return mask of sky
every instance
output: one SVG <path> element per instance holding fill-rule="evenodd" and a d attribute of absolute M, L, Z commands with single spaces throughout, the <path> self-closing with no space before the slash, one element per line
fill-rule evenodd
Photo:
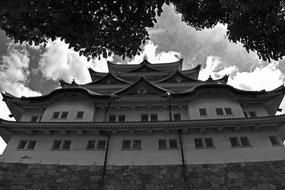
<path fill-rule="evenodd" d="M 76 52 L 68 48 L 68 44 L 58 39 L 54 41 L 50 41 L 46 47 L 40 47 L 30 46 L 26 44 L 16 44 L 6 36 L 4 31 L 0 31 L 0 91 L 4 91 L 18 97 L 25 96 L 37 96 L 48 93 L 54 89 L 59 87 L 59 79 L 63 79 L 70 83 L 73 79 L 78 83 L 87 83 L 91 81 L 88 71 L 89 67 L 100 72 L 108 72 L 107 65 L 107 61 L 112 61 L 119 64 L 125 63 L 130 64 L 136 64 L 142 61 L 145 55 L 150 62 L 157 63 L 173 62 L 183 57 L 183 69 L 193 68 L 198 64 L 203 65 L 198 79 L 205 80 L 211 75 L 214 78 L 219 78 L 227 74 L 230 75 L 228 84 L 240 89 L 249 90 L 271 90 L 285 83 L 285 59 L 277 61 L 267 62 L 260 60 L 255 52 L 247 52 L 240 43 L 232 43 L 226 37 L 226 26 L 221 24 L 216 25 L 214 28 L 198 31 L 181 21 L 181 15 L 176 14 L 173 6 L 164 6 L 161 16 L 157 18 L 157 22 L 153 28 L 149 28 L 150 40 L 144 45 L 142 54 L 131 59 L 122 60 L 120 57 L 113 55 L 105 59 L 95 59 L 87 61 L 86 57 L 80 55 Z M 9 117 L 10 112 L 2 100 L 2 96 L 0 94 L 0 118 L 11 120 Z M 0 154 L 6 146 L 4 141 L 0 139 Z M 280 107 L 285 109 L 285 101 L 282 102 Z"/>

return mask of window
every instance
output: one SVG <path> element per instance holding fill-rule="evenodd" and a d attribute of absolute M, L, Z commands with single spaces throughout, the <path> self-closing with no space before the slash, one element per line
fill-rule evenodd
<path fill-rule="evenodd" d="M 240 137 L 241 145 L 244 146 L 250 146 L 250 144 L 248 138 L 249 137 L 244 136 L 242 137 Z"/>
<path fill-rule="evenodd" d="M 175 113 L 174 116 L 174 121 L 180 121 L 181 120 L 181 116 L 180 113 Z"/>
<path fill-rule="evenodd" d="M 98 140 L 97 147 L 98 150 L 105 150 L 106 141 L 104 140 Z"/>
<path fill-rule="evenodd" d="M 141 149 L 141 140 L 133 140 L 133 149 Z"/>
<path fill-rule="evenodd" d="M 95 145 L 96 141 L 94 140 L 89 140 L 87 143 L 87 150 L 91 150 L 95 149 Z"/>
<path fill-rule="evenodd" d="M 53 150 L 59 150 L 61 145 L 61 140 L 55 140 L 52 147 Z"/>
<path fill-rule="evenodd" d="M 254 111 L 250 111 L 249 114 L 250 117 L 256 117 L 256 113 Z"/>
<path fill-rule="evenodd" d="M 195 147 L 198 148 L 203 148 L 203 143 L 201 138 L 196 138 L 194 139 L 195 145 Z"/>
<path fill-rule="evenodd" d="M 131 146 L 130 148 L 131 142 L 130 140 L 123 140 L 122 145 L 122 149 L 125 150 L 130 150 Z"/>
<path fill-rule="evenodd" d="M 63 119 L 66 119 L 68 115 L 68 112 L 65 111 L 61 113 L 61 117 L 59 118 Z"/>
<path fill-rule="evenodd" d="M 35 140 L 31 140 L 28 142 L 27 149 L 29 150 L 33 150 L 35 148 L 36 142 Z"/>
<path fill-rule="evenodd" d="M 52 119 L 58 119 L 59 117 L 60 112 L 53 112 Z"/>
<path fill-rule="evenodd" d="M 63 150 L 70 150 L 71 142 L 70 140 L 66 140 L 63 142 L 62 149 Z"/>
<path fill-rule="evenodd" d="M 230 137 L 231 146 L 234 147 L 238 147 L 239 145 L 238 138 L 236 137 Z"/>
<path fill-rule="evenodd" d="M 222 108 L 216 108 L 216 114 L 219 115 L 224 115 L 223 110 Z"/>
<path fill-rule="evenodd" d="M 159 139 L 158 142 L 159 149 L 166 149 L 167 148 L 166 143 L 166 139 Z"/>
<path fill-rule="evenodd" d="M 141 117 L 141 121 L 144 122 L 148 121 L 148 114 L 142 114 Z"/>
<path fill-rule="evenodd" d="M 116 115 L 109 115 L 109 122 L 115 122 L 116 120 Z"/>
<path fill-rule="evenodd" d="M 78 111 L 76 117 L 78 119 L 82 119 L 84 114 L 84 111 Z"/>
<path fill-rule="evenodd" d="M 207 116 L 207 112 L 206 108 L 200 108 L 199 111 L 200 112 L 200 116 Z"/>
<path fill-rule="evenodd" d="M 278 137 L 276 136 L 269 136 L 270 141 L 273 146 L 280 145 L 281 145 L 281 144 Z"/>
<path fill-rule="evenodd" d="M 32 116 L 31 121 L 32 122 L 37 122 L 38 118 L 38 116 Z"/>
<path fill-rule="evenodd" d="M 225 111 L 226 115 L 233 115 L 232 109 L 230 108 L 225 108 Z"/>
<path fill-rule="evenodd" d="M 207 148 L 213 148 L 214 146 L 213 139 L 211 138 L 205 138 L 205 144 Z"/>
<path fill-rule="evenodd" d="M 156 114 L 151 114 L 151 121 L 158 121 L 158 115 Z"/>
<path fill-rule="evenodd" d="M 27 141 L 25 140 L 21 140 L 18 145 L 17 148 L 18 149 L 25 149 L 25 147 L 27 143 Z"/>
<path fill-rule="evenodd" d="M 121 122 L 125 122 L 125 115 L 119 115 L 118 117 L 118 121 Z"/>
<path fill-rule="evenodd" d="M 177 140 L 175 139 L 169 139 L 169 148 L 172 149 L 176 149 L 177 147 Z"/>

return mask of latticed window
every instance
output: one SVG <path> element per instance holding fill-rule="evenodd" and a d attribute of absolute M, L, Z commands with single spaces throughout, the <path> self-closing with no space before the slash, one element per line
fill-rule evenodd
<path fill-rule="evenodd" d="M 122 149 L 125 150 L 130 150 L 131 146 L 131 140 L 123 140 L 122 145 Z"/>
<path fill-rule="evenodd" d="M 207 115 L 207 111 L 206 108 L 201 108 L 200 107 L 199 112 L 201 116 L 206 116 Z"/>
<path fill-rule="evenodd" d="M 250 117 L 256 117 L 256 112 L 252 111 L 250 111 L 249 114 Z"/>
<path fill-rule="evenodd" d="M 32 116 L 31 121 L 32 122 L 37 122 L 38 118 L 38 116 Z"/>
<path fill-rule="evenodd" d="M 95 149 L 95 145 L 96 141 L 94 140 L 89 140 L 87 143 L 87 148 L 88 150 L 92 150 Z"/>
<path fill-rule="evenodd" d="M 177 140 L 175 139 L 169 139 L 169 148 L 172 149 L 176 149 L 177 147 Z"/>
<path fill-rule="evenodd" d="M 118 117 L 118 121 L 121 122 L 125 122 L 125 115 L 119 115 Z"/>
<path fill-rule="evenodd" d="M 195 147 L 198 148 L 203 148 L 203 145 L 202 138 L 195 138 L 194 141 L 195 143 Z"/>
<path fill-rule="evenodd" d="M 249 137 L 244 136 L 242 137 L 241 138 L 240 136 L 241 146 L 250 146 L 250 144 L 248 138 Z"/>
<path fill-rule="evenodd" d="M 151 114 L 151 121 L 157 121 L 158 119 L 158 115 L 156 114 Z"/>
<path fill-rule="evenodd" d="M 133 149 L 141 149 L 141 140 L 133 140 Z"/>
<path fill-rule="evenodd" d="M 28 142 L 27 149 L 29 150 L 33 150 L 35 148 L 36 142 L 35 140 L 31 140 Z"/>
<path fill-rule="evenodd" d="M 84 114 L 84 111 L 78 111 L 76 117 L 78 119 L 82 119 Z"/>
<path fill-rule="evenodd" d="M 59 117 L 60 112 L 53 112 L 52 119 L 58 119 Z"/>
<path fill-rule="evenodd" d="M 61 115 L 61 119 L 66 119 L 68 115 L 68 112 L 62 112 Z"/>
<path fill-rule="evenodd" d="M 270 141 L 272 145 L 281 145 L 279 138 L 276 136 L 269 136 Z"/>
<path fill-rule="evenodd" d="M 106 145 L 106 140 L 98 140 L 97 145 L 97 149 L 100 150 L 104 150 Z"/>
<path fill-rule="evenodd" d="M 233 115 L 232 109 L 230 108 L 225 108 L 225 111 L 226 115 Z"/>
<path fill-rule="evenodd" d="M 60 149 L 61 144 L 61 140 L 55 140 L 53 144 L 52 149 L 55 150 Z"/>
<path fill-rule="evenodd" d="M 213 138 L 205 138 L 205 144 L 207 148 L 211 148 L 215 146 L 214 145 Z"/>
<path fill-rule="evenodd" d="M 142 114 L 141 117 L 141 121 L 144 122 L 148 121 L 148 114 Z"/>
<path fill-rule="evenodd" d="M 239 145 L 238 138 L 236 137 L 230 137 L 230 142 L 232 147 L 238 147 Z"/>
<path fill-rule="evenodd" d="M 181 116 L 180 113 L 175 113 L 174 116 L 174 120 L 176 121 L 180 121 L 181 120 Z"/>
<path fill-rule="evenodd" d="M 115 122 L 116 120 L 116 115 L 109 115 L 109 122 Z"/>
<path fill-rule="evenodd" d="M 65 150 L 69 150 L 71 145 L 71 141 L 70 140 L 66 140 L 63 142 L 62 149 Z"/>
<path fill-rule="evenodd" d="M 27 141 L 25 140 L 21 140 L 18 145 L 17 148 L 18 149 L 25 149 L 25 147 L 27 143 Z"/>
<path fill-rule="evenodd" d="M 166 149 L 167 147 L 166 143 L 166 139 L 159 139 L 158 142 L 159 149 Z"/>
<path fill-rule="evenodd" d="M 216 111 L 217 115 L 224 115 L 223 110 L 222 108 L 216 108 Z"/>

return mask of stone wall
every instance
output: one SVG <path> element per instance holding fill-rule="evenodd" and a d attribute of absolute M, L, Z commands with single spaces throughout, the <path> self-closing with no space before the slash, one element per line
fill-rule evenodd
<path fill-rule="evenodd" d="M 175 190 L 193 189 L 206 190 L 268 190 L 285 190 L 285 161 L 272 161 L 270 162 L 261 162 L 241 163 L 219 164 L 187 165 L 183 170 L 183 166 L 175 165 L 149 166 L 107 166 L 106 171 L 106 175 L 104 189 L 107 190 Z M 87 190 L 101 190 L 102 176 L 103 167 L 99 166 L 58 165 L 25 164 L 5 163 L 0 163 L 0 189 L 3 190 Z"/>

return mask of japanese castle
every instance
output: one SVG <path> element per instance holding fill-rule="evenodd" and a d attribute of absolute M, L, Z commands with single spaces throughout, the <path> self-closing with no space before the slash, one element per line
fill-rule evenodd
<path fill-rule="evenodd" d="M 89 69 L 92 82 L 85 84 L 70 83 L 60 80 L 61 87 L 47 94 L 36 97 L 15 97 L 8 93 L 2 93 L 3 98 L 16 121 L 0 120 L 1 135 L 7 144 L 6 148 L 2 156 L 2 162 L 17 163 L 38 163 L 42 164 L 83 165 L 175 165 L 246 162 L 285 160 L 284 146 L 282 142 L 285 136 L 285 115 L 276 115 L 285 92 L 284 85 L 270 91 L 244 91 L 227 85 L 228 75 L 215 80 L 210 77 L 205 81 L 198 80 L 200 65 L 188 70 L 182 70 L 183 60 L 171 63 L 152 64 L 145 59 L 139 64 L 116 64 L 108 62 L 109 73 L 102 73 Z"/>

